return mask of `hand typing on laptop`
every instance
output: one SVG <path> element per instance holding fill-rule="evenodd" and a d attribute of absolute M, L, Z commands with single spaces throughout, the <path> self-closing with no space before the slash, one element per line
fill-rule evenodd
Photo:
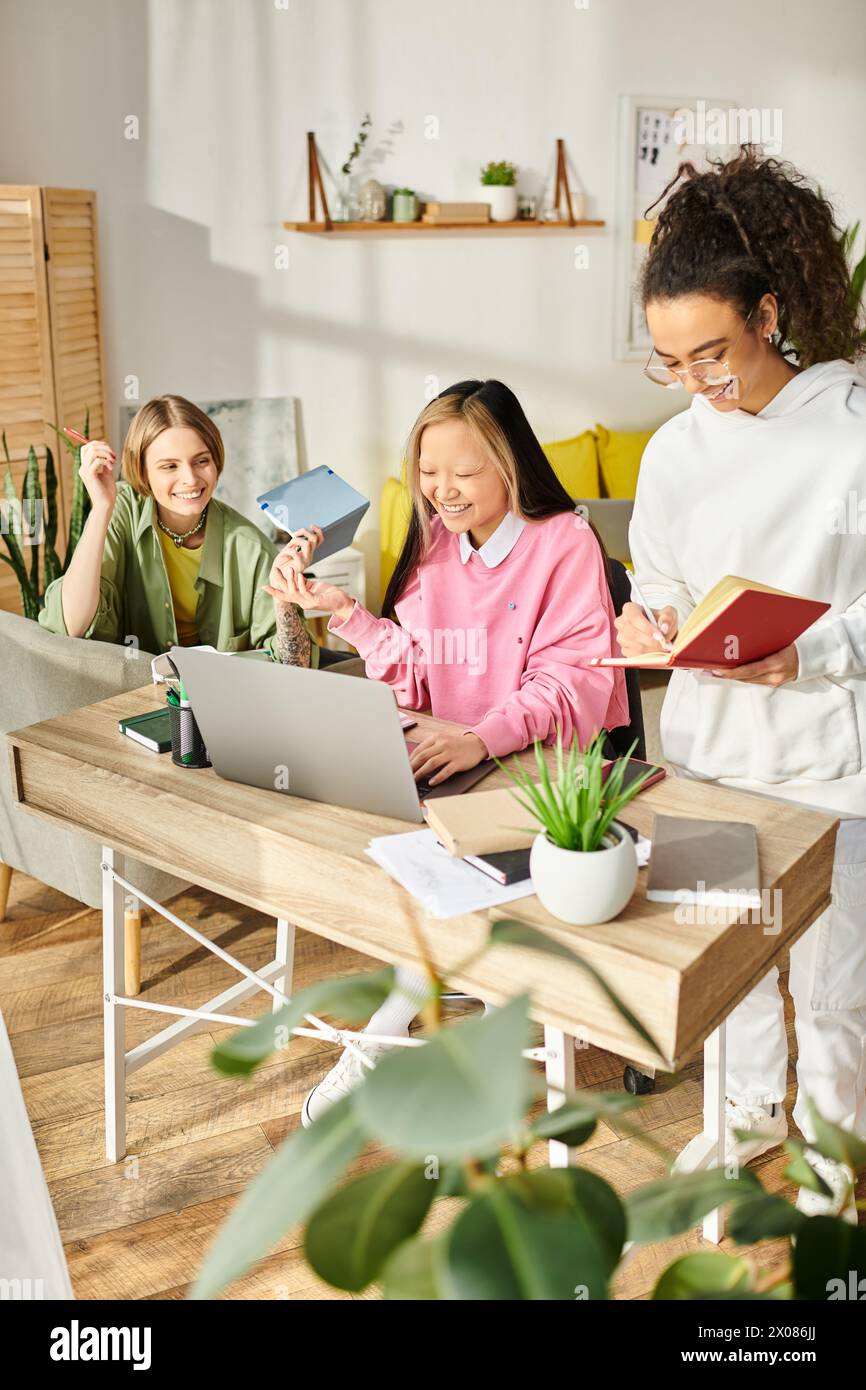
<path fill-rule="evenodd" d="M 459 734 L 437 734 L 428 736 L 415 746 L 411 753 L 410 761 L 415 781 L 433 787 L 444 781 L 455 773 L 471 769 L 488 757 L 488 750 L 479 736 L 470 732 Z"/>

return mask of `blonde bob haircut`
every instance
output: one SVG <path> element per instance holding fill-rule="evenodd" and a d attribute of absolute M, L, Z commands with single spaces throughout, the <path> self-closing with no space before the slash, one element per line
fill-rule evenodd
<path fill-rule="evenodd" d="M 149 401 L 138 410 L 129 427 L 122 449 L 122 476 L 140 496 L 151 496 L 151 490 L 146 477 L 145 454 L 148 447 L 164 430 L 174 427 L 186 427 L 195 430 L 213 459 L 219 476 L 224 468 L 224 447 L 222 438 L 216 425 L 197 405 L 178 395 L 162 395 Z"/>

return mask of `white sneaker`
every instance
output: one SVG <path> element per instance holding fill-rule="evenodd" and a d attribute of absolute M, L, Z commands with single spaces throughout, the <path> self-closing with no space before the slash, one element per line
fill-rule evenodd
<path fill-rule="evenodd" d="M 317 1118 L 329 1108 L 351 1092 L 362 1081 L 364 1073 L 369 1070 L 354 1051 L 346 1048 L 338 1061 L 325 1076 L 306 1096 L 301 1110 L 301 1124 L 306 1128 L 310 1127 Z M 386 1053 L 394 1049 L 390 1044 L 359 1043 L 368 1058 L 375 1064 Z"/>
<path fill-rule="evenodd" d="M 763 1106 L 750 1107 L 727 1099 L 725 1110 L 725 1167 L 743 1166 L 781 1144 L 787 1136 L 788 1126 L 783 1104 L 776 1104 L 768 1108 Z M 698 1155 L 705 1151 L 706 1142 L 702 1132 L 680 1152 L 673 1166 L 673 1172 L 694 1172 Z M 736 1131 L 750 1131 L 751 1137 L 747 1140 L 738 1139 Z"/>
<path fill-rule="evenodd" d="M 827 1196 L 804 1187 L 800 1188 L 796 1203 L 797 1210 L 807 1216 L 836 1216 L 851 1225 L 858 1225 L 858 1218 L 853 1189 L 854 1177 L 850 1167 L 823 1156 L 811 1149 L 806 1149 L 805 1156 L 816 1172 L 832 1190 L 832 1196 Z"/>

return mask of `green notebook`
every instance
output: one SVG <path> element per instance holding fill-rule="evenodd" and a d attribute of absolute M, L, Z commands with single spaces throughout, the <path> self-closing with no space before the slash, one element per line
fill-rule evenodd
<path fill-rule="evenodd" d="M 167 709 L 161 708 L 133 718 L 119 720 L 119 731 L 152 751 L 163 753 L 171 751 L 171 740 L 170 717 Z"/>

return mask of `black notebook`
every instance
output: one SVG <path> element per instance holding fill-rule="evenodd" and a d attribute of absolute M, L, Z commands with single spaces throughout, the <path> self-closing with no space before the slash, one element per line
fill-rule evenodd
<path fill-rule="evenodd" d="M 530 858 L 530 848 L 488 853 L 483 856 L 465 856 L 465 862 L 471 864 L 501 884 L 506 886 L 527 880 L 530 876 L 529 862 Z"/>

